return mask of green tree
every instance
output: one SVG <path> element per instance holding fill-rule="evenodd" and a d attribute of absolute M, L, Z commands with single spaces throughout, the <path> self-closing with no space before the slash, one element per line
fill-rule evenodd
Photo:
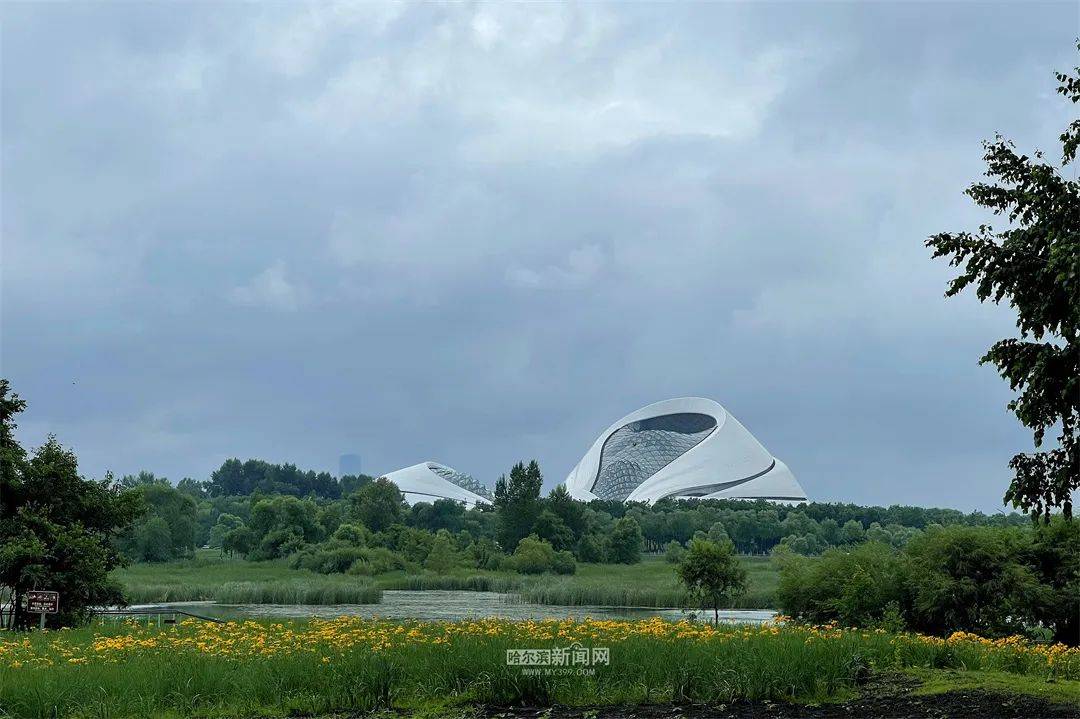
<path fill-rule="evenodd" d="M 108 577 L 111 570 L 122 565 L 123 559 L 110 537 L 131 523 L 141 511 L 137 499 L 122 492 L 108 476 L 103 482 L 80 478 L 75 455 L 61 446 L 52 436 L 28 458 L 14 436 L 16 414 L 24 409 L 26 403 L 10 391 L 8 380 L 0 380 L 0 482 L 0 590 L 10 595 L 14 606 L 14 625 L 23 629 L 38 619 L 22 610 L 21 601 L 29 589 L 60 591 L 60 613 L 47 618 L 50 626 L 69 626 L 85 620 L 92 606 L 124 603 L 120 587 Z"/>
<path fill-rule="evenodd" d="M 142 561 L 151 562 L 163 562 L 173 558 L 173 540 L 168 523 L 162 517 L 152 516 L 138 525 L 134 532 L 134 546 L 138 556 Z"/>
<path fill-rule="evenodd" d="M 446 528 L 437 532 L 430 551 L 424 563 L 426 569 L 438 573 L 447 572 L 459 565 L 459 559 L 455 549 L 453 537 Z"/>
<path fill-rule="evenodd" d="M 430 504 L 425 502 L 417 503 L 411 508 L 413 517 L 412 522 L 413 526 L 434 532 L 445 529 L 451 532 L 458 532 L 463 526 L 466 509 L 462 503 L 451 499 L 438 499 Z"/>
<path fill-rule="evenodd" d="M 847 520 L 841 528 L 839 539 L 841 544 L 854 544 L 859 543 L 865 540 L 865 531 L 861 523 L 855 520 Z"/>
<path fill-rule="evenodd" d="M 277 495 L 257 501 L 252 508 L 249 526 L 254 534 L 254 547 L 250 554 L 252 559 L 270 559 L 284 557 L 296 551 L 305 544 L 317 542 L 323 538 L 324 530 L 317 520 L 318 507 L 313 500 L 301 500 L 293 496 Z"/>
<path fill-rule="evenodd" d="M 1061 169 L 1075 161 L 1080 141 L 1080 119 L 1073 121 L 1060 137 L 1063 146 L 1061 168 L 1045 161 L 1043 153 L 1019 154 L 1014 144 L 999 136 L 984 145 L 988 182 L 975 182 L 965 192 L 976 204 L 1006 219 L 1007 230 L 981 225 L 975 232 L 939 233 L 925 242 L 935 257 L 948 257 L 951 265 L 964 269 L 949 285 L 945 295 L 952 296 L 973 285 L 979 301 L 1008 302 L 1016 312 L 1020 338 L 1007 338 L 995 343 L 979 361 L 993 364 L 1018 394 L 1008 405 L 1024 425 L 1033 431 L 1036 447 L 1042 447 L 1047 430 L 1060 429 L 1056 448 L 1013 456 L 1010 466 L 1015 473 L 1004 500 L 1047 521 L 1053 508 L 1061 507 L 1066 517 L 1072 517 L 1071 493 L 1080 487 L 1080 183 L 1063 177 Z M 1075 105 L 1080 99 L 1080 77 L 1060 73 L 1058 92 Z"/>
<path fill-rule="evenodd" d="M 349 497 L 353 508 L 353 514 L 363 525 L 376 532 L 381 531 L 400 521 L 406 509 L 403 498 L 398 486 L 383 476 L 365 484 Z"/>
<path fill-rule="evenodd" d="M 223 537 L 222 548 L 227 554 L 245 556 L 253 551 L 256 543 L 256 534 L 248 527 L 242 525 L 228 531 Z"/>
<path fill-rule="evenodd" d="M 820 538 L 827 544 L 834 545 L 839 543 L 840 535 L 840 527 L 836 520 L 831 518 L 827 518 L 819 522 L 818 530 Z"/>
<path fill-rule="evenodd" d="M 496 538 L 503 550 L 511 554 L 516 549 L 518 542 L 533 532 L 534 525 L 541 511 L 540 492 L 543 479 L 538 463 L 533 459 L 527 466 L 519 461 L 511 470 L 508 478 L 504 476 L 497 481 L 495 490 L 496 528 Z"/>
<path fill-rule="evenodd" d="M 680 543 L 674 540 L 672 540 L 665 545 L 665 560 L 669 563 L 676 564 L 680 562 L 686 553 L 686 548 Z"/>
<path fill-rule="evenodd" d="M 206 498 L 207 494 L 205 487 L 205 483 L 201 482 L 185 477 L 177 485 L 177 490 L 190 496 L 197 501 Z"/>
<path fill-rule="evenodd" d="M 197 503 L 189 494 L 181 492 L 162 477 L 156 477 L 153 473 L 144 471 L 135 477 L 127 476 L 120 481 L 129 491 L 138 496 L 146 510 L 145 516 L 120 537 L 120 547 L 135 559 L 142 561 L 165 561 L 189 554 L 193 551 L 199 529 Z M 145 530 L 144 525 L 156 519 L 153 529 Z M 160 522 L 165 522 L 167 531 L 161 531 Z M 167 544 L 162 546 L 161 541 L 167 538 Z M 154 538 L 151 543 L 144 542 L 148 538 Z M 149 553 L 145 552 L 146 547 L 153 550 Z"/>
<path fill-rule="evenodd" d="M 734 553 L 734 546 L 729 542 L 719 545 L 706 540 L 694 539 L 676 569 L 677 576 L 699 606 L 703 608 L 711 607 L 714 611 L 714 623 L 718 624 L 718 612 L 720 607 L 728 604 L 734 598 L 745 592 L 747 575 Z"/>
<path fill-rule="evenodd" d="M 806 556 L 814 556 L 819 554 L 826 549 L 826 545 L 817 534 L 806 534 L 804 535 L 789 535 L 783 538 L 780 544 L 786 546 L 792 551 L 798 554 Z"/>
<path fill-rule="evenodd" d="M 574 534 L 558 515 L 549 509 L 544 509 L 539 515 L 534 525 L 535 534 L 552 544 L 556 550 L 566 550 L 574 547 Z"/>
<path fill-rule="evenodd" d="M 209 545 L 214 548 L 223 549 L 225 536 L 231 531 L 239 527 L 243 526 L 243 521 L 235 515 L 227 513 L 223 513 L 218 516 L 217 522 L 210 530 Z"/>
<path fill-rule="evenodd" d="M 731 540 L 722 523 L 716 521 L 709 529 L 707 536 L 708 540 L 716 544 L 720 544 Z"/>
<path fill-rule="evenodd" d="M 583 535 L 577 544 L 575 551 L 575 555 L 578 561 L 589 563 L 598 563 L 603 561 L 604 555 L 603 543 L 597 535 L 590 532 Z"/>
<path fill-rule="evenodd" d="M 1045 626 L 1052 628 L 1054 640 L 1073 646 L 1080 645 L 1080 522 L 1065 520 L 1061 517 L 1055 517 L 1049 523 L 1035 527 L 1030 564 L 1046 589 L 1045 600 L 1037 609 L 1039 618 Z"/>
<path fill-rule="evenodd" d="M 586 525 L 585 504 L 572 498 L 564 484 L 558 484 L 549 494 L 546 500 L 546 505 L 549 510 L 559 517 L 572 533 L 575 543 L 585 531 Z"/>
<path fill-rule="evenodd" d="M 643 536 L 638 522 L 630 517 L 623 517 L 615 522 L 607 541 L 607 558 L 610 563 L 633 564 L 640 562 L 643 543 Z"/>

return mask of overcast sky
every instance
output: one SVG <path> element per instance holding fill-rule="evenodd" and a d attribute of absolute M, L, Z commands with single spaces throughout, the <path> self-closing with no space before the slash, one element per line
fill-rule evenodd
<path fill-rule="evenodd" d="M 254 457 L 336 472 L 339 453 L 358 452 L 369 474 L 435 459 L 490 483 L 520 457 L 539 459 L 549 487 L 561 481 L 605 426 L 642 405 L 677 395 L 717 399 L 794 472 L 812 499 L 999 509 L 1012 453 L 1031 448 L 1030 434 L 1005 409 L 1010 389 L 977 359 L 991 342 L 1015 332 L 1009 310 L 942 295 L 951 270 L 922 246 L 932 232 L 972 228 L 983 217 L 961 193 L 983 170 L 980 141 L 997 132 L 1058 157 L 1056 138 L 1075 110 L 1054 95 L 1053 71 L 1077 64 L 1078 5 L 1063 4 L 502 5 L 5 4 L 2 8 L 2 372 L 29 403 L 18 434 L 32 446 L 51 432 L 76 451 L 87 476 L 138 471 L 203 479 L 227 457 Z"/>

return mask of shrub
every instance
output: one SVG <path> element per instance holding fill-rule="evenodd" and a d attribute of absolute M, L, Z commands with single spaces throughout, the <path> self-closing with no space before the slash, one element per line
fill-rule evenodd
<path fill-rule="evenodd" d="M 576 569 L 576 565 L 573 555 L 566 551 L 556 552 L 550 543 L 535 536 L 531 535 L 519 541 L 517 548 L 507 564 L 520 573 L 529 574 L 539 574 L 547 572 L 562 574 L 572 574 Z"/>
<path fill-rule="evenodd" d="M 1046 599 L 1046 590 L 1027 561 L 1031 548 L 1032 532 L 1011 528 L 987 528 L 952 526 L 931 531 L 912 538 L 904 551 L 907 562 L 907 584 L 910 592 L 908 618 L 909 626 L 917 631 L 942 635 L 960 630 L 991 636 L 1002 636 L 1020 633 L 1038 621 L 1038 608 Z"/>
<path fill-rule="evenodd" d="M 677 541 L 673 540 L 665 545 L 665 560 L 669 563 L 678 563 L 682 558 L 686 551 L 685 547 Z"/>
<path fill-rule="evenodd" d="M 479 569 L 498 570 L 502 561 L 506 557 L 499 550 L 494 541 L 488 538 L 481 538 L 468 546 L 467 553 L 474 566 Z"/>
<path fill-rule="evenodd" d="M 340 525 L 334 532 L 331 538 L 333 541 L 354 546 L 371 546 L 372 533 L 362 524 L 356 523 L 346 523 Z"/>
<path fill-rule="evenodd" d="M 393 571 L 407 569 L 409 565 L 405 558 L 401 555 L 383 547 L 363 548 L 360 554 L 346 572 L 351 575 L 366 576 L 373 576 Z"/>
<path fill-rule="evenodd" d="M 552 571 L 556 574 L 568 575 L 576 573 L 576 561 L 572 553 L 568 551 L 563 550 L 555 552 L 554 558 L 552 564 Z"/>
<path fill-rule="evenodd" d="M 902 550 L 874 540 L 850 549 L 830 549 L 815 561 L 796 556 L 783 544 L 773 554 L 781 572 L 776 596 L 783 612 L 797 618 L 815 622 L 835 621 L 847 626 L 903 627 L 910 630 L 943 636 L 959 631 L 993 637 L 1035 632 L 1040 626 L 1049 627 L 1059 641 L 1076 643 L 1076 587 L 1080 585 L 1080 563 L 1073 558 L 1080 539 L 1069 537 L 1069 531 L 1027 530 L 1010 527 L 929 526 L 926 531 L 911 535 Z"/>
<path fill-rule="evenodd" d="M 346 572 L 357 559 L 361 557 L 365 550 L 360 547 L 351 546 L 318 545 L 306 548 L 294 554 L 290 560 L 290 566 L 295 569 L 305 569 L 323 574 L 340 573 Z"/>
<path fill-rule="evenodd" d="M 836 621 L 846 626 L 875 626 L 882 621 L 887 606 L 904 606 L 903 589 L 906 577 L 900 558 L 889 546 L 876 542 L 868 542 L 849 550 L 829 549 L 818 559 L 803 558 L 781 544 L 774 552 L 774 559 L 779 565 L 780 576 L 777 592 L 777 600 L 783 612 L 798 619 L 820 623 Z"/>
<path fill-rule="evenodd" d="M 287 556 L 301 549 L 305 544 L 305 540 L 292 528 L 279 528 L 266 533 L 252 552 L 250 559 L 259 560 L 270 559 Z"/>

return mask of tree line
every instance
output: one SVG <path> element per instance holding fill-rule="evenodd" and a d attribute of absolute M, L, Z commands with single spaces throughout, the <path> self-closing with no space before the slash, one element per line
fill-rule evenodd
<path fill-rule="evenodd" d="M 119 484 L 140 496 L 147 513 L 120 536 L 120 545 L 128 556 L 139 561 L 165 561 L 189 555 L 196 547 L 210 546 L 231 554 L 260 560 L 287 556 L 303 546 L 328 540 L 343 523 L 359 523 L 376 534 L 395 524 L 433 534 L 443 530 L 458 536 L 457 544 L 467 546 L 472 539 L 487 539 L 509 555 L 521 540 L 533 534 L 557 551 L 571 552 L 578 562 L 633 561 L 634 553 L 663 551 L 673 542 L 684 546 L 697 534 L 707 534 L 713 541 L 730 540 L 740 554 L 767 554 L 780 544 L 802 555 L 817 555 L 831 547 L 852 546 L 870 540 L 901 547 L 927 528 L 939 526 L 1023 526 L 1029 522 L 1022 514 L 965 513 L 952 509 L 897 505 L 886 507 L 836 503 L 811 503 L 794 506 L 731 500 L 665 500 L 652 505 L 595 500 L 586 504 L 572 499 L 562 485 L 543 495 L 541 470 L 536 462 L 520 463 L 496 483 L 494 505 L 468 509 L 451 499 L 405 506 L 396 488 L 371 476 L 351 476 L 310 483 L 318 473 L 296 469 L 295 465 L 229 459 L 204 482 L 184 479 L 175 488 L 165 479 L 146 471 L 122 477 Z M 224 477 L 235 477 L 239 471 L 247 478 L 242 485 L 254 488 L 247 494 L 223 494 Z M 284 478 L 295 480 L 287 492 L 266 492 L 265 487 L 280 487 Z"/>

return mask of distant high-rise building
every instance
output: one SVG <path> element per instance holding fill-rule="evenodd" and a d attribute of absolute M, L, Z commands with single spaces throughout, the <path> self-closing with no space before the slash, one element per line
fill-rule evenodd
<path fill-rule="evenodd" d="M 338 476 L 353 475 L 353 476 L 360 475 L 362 471 L 361 455 L 353 453 L 342 454 L 339 458 L 339 471 Z"/>

